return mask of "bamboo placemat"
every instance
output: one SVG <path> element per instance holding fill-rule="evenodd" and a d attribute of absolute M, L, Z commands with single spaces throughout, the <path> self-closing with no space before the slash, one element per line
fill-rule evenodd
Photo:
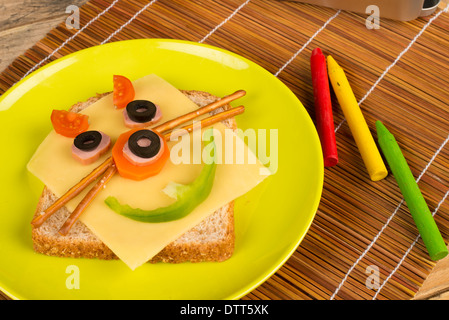
<path fill-rule="evenodd" d="M 439 11 L 432 16 L 408 22 L 381 20 L 380 30 L 367 30 L 364 16 L 295 2 L 270 0 L 187 1 L 183 0 L 122 0 L 118 1 L 92 0 L 80 8 L 81 30 L 68 30 L 63 22 L 11 64 L 0 76 L 0 93 L 4 92 L 28 73 L 47 63 L 70 53 L 105 42 L 139 38 L 169 38 L 203 42 L 232 51 L 254 61 L 278 77 L 299 97 L 313 119 L 315 118 L 309 61 L 311 51 L 319 46 L 327 54 L 332 54 L 345 70 L 367 121 L 375 137 L 374 121 L 382 120 L 396 137 L 427 201 L 445 240 L 449 239 L 449 205 L 445 200 L 449 192 L 449 147 L 445 145 L 449 139 L 448 83 L 449 65 L 449 14 Z M 316 217 L 308 233 L 294 254 L 273 276 L 242 299 L 411 299 L 436 263 L 430 260 L 394 179 L 391 175 L 379 182 L 370 181 L 354 141 L 338 103 L 334 98 L 334 116 L 340 163 L 336 167 L 326 168 L 322 198 Z M 377 290 L 367 288 L 367 266 L 379 267 L 381 287 Z"/>

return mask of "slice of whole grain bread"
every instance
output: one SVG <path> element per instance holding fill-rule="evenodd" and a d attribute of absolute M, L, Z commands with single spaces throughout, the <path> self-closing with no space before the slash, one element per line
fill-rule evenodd
<path fill-rule="evenodd" d="M 196 226 L 182 235 L 176 240 L 167 246 L 149 261 L 153 263 L 159 262 L 178 263 L 182 262 L 223 261 L 232 256 L 234 249 L 234 203 L 233 201 L 217 210 Z M 69 233 L 63 237 L 57 232 L 70 214 L 66 207 L 62 207 L 38 228 L 32 228 L 33 247 L 36 252 L 52 256 L 82 258 L 114 259 L 118 259 L 116 255 L 80 221 L 76 222 Z M 180 91 L 200 107 L 204 106 L 220 98 L 206 92 L 190 90 Z M 38 215 L 53 203 L 57 198 L 48 188 L 44 187 L 34 216 Z M 78 112 L 82 110 L 109 93 L 104 93 L 90 98 L 86 101 L 75 104 L 71 107 L 71 111 Z M 232 118 L 222 122 L 229 128 L 236 129 L 236 121 Z M 224 109 L 231 108 L 227 104 Z"/>

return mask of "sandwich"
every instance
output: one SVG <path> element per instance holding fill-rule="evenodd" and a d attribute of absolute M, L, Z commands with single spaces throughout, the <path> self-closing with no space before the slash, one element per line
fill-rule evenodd
<path fill-rule="evenodd" d="M 224 187 L 220 187 L 219 175 L 215 177 L 213 189 L 209 198 L 185 218 L 161 223 L 149 223 L 134 221 L 115 213 L 107 208 L 104 197 L 98 196 L 85 212 L 71 226 L 69 231 L 62 235 L 60 231 L 75 210 L 76 205 L 69 203 L 58 209 L 38 225 L 33 224 L 32 233 L 33 247 L 36 252 L 50 256 L 80 258 L 91 258 L 107 260 L 122 259 L 132 270 L 146 262 L 156 263 L 160 262 L 171 263 L 212 261 L 217 262 L 225 261 L 233 255 L 235 243 L 234 220 L 234 198 L 246 193 L 263 180 L 269 173 L 263 172 L 264 166 L 257 162 L 255 168 L 253 163 L 247 165 L 254 167 L 251 171 L 247 168 L 231 169 L 232 165 L 222 165 L 228 170 L 234 170 L 229 179 L 234 179 L 245 172 L 236 186 L 231 193 Z M 44 186 L 32 220 L 35 221 L 62 196 L 62 189 L 81 179 L 83 175 L 70 176 L 71 182 L 64 182 L 65 178 L 46 173 L 52 165 L 48 163 L 51 141 L 44 141 L 33 156 L 28 165 L 30 171 L 43 181 Z M 160 86 L 166 95 L 174 96 L 187 105 L 191 103 L 196 108 L 203 108 L 222 99 L 207 92 L 192 90 L 178 90 L 159 77 L 151 75 L 133 83 L 136 97 L 142 98 L 148 92 L 143 88 Z M 112 102 L 111 91 L 90 98 L 86 101 L 77 103 L 68 110 L 80 114 L 87 112 L 93 123 L 96 118 L 90 107 L 99 109 Z M 115 174 L 114 180 L 104 185 L 102 193 L 109 193 L 109 184 L 113 185 L 111 193 L 117 197 L 129 191 L 127 186 L 134 184 L 127 179 Z M 66 169 L 60 172 L 67 172 L 71 165 L 80 168 L 79 172 L 86 172 L 100 163 L 107 157 L 110 150 L 94 159 L 87 169 L 83 163 L 74 164 L 71 160 L 61 160 Z M 233 131 L 237 130 L 236 120 L 232 117 L 219 122 L 222 127 Z M 62 145 L 68 145 L 68 138 L 62 137 L 57 133 L 52 132 L 46 140 L 59 139 Z M 148 95 L 161 100 L 162 115 L 170 106 L 152 90 Z M 230 103 L 226 103 L 210 114 L 216 114 L 231 109 Z M 135 185 L 149 183 L 148 180 L 154 179 L 152 185 L 160 182 L 151 176 L 143 182 L 137 181 Z M 170 164 L 161 169 L 164 174 L 175 166 Z M 98 213 L 98 208 L 109 213 L 106 219 Z M 79 201 L 85 193 L 70 201 Z M 157 239 L 150 237 L 149 233 L 159 235 Z M 125 195 L 120 200 L 125 203 L 128 200 Z M 113 136 L 111 145 L 118 139 Z M 168 202 L 163 194 L 163 203 Z M 190 125 L 190 136 L 194 134 Z M 143 231 L 132 232 L 133 228 Z M 65 154 L 61 159 L 67 159 Z M 121 179 L 121 185 L 116 181 Z M 152 202 L 146 199 L 144 203 Z"/>

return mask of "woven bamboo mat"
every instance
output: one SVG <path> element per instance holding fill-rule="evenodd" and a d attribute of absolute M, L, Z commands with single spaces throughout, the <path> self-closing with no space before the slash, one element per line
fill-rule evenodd
<path fill-rule="evenodd" d="M 183 0 L 161 0 L 149 2 L 141 0 L 123 0 L 117 1 L 93 0 L 81 7 L 81 30 L 68 30 L 63 22 L 23 55 L 19 56 L 0 76 L 0 93 L 4 92 L 28 72 L 58 58 L 81 49 L 107 42 L 138 38 L 173 38 L 207 43 L 232 51 L 254 61 L 274 74 L 296 94 L 314 119 L 313 95 L 309 63 L 311 51 L 316 47 L 333 56 L 345 69 L 369 126 L 375 135 L 374 121 L 382 120 L 396 137 L 408 161 L 445 240 L 449 239 L 449 204 L 445 199 L 449 191 L 449 148 L 446 144 L 449 132 L 449 88 L 449 13 L 438 11 L 435 15 L 410 22 L 382 20 L 379 30 L 367 30 L 364 16 L 288 1 L 264 0 L 187 1 Z M 273 276 L 242 299 L 411 299 L 435 265 L 429 258 L 393 176 L 378 182 L 370 181 L 354 141 L 338 103 L 334 100 L 334 115 L 340 163 L 335 167 L 325 169 L 324 189 L 317 215 L 306 237 L 289 260 Z M 377 266 L 380 272 L 380 288 L 374 291 L 366 286 L 368 266 Z"/>

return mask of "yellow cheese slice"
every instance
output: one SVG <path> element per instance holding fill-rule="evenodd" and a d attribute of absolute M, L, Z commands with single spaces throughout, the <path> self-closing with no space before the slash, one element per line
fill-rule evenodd
<path fill-rule="evenodd" d="M 262 165 L 241 139 L 235 135 L 233 144 L 220 143 L 224 154 L 244 149 L 247 159 L 244 164 L 227 164 L 223 160 L 217 167 L 213 188 L 208 198 L 183 219 L 164 223 L 148 223 L 138 222 L 119 215 L 112 211 L 103 201 L 109 196 L 115 196 L 121 203 L 148 210 L 167 205 L 175 201 L 162 191 L 169 182 L 187 184 L 197 178 L 203 164 L 173 163 L 170 158 L 160 174 L 142 181 L 135 181 L 123 178 L 116 174 L 81 216 L 80 220 L 124 262 L 133 270 L 149 260 L 169 244 L 222 206 L 248 192 L 266 178 L 270 173 L 268 169 Z M 59 197 L 96 167 L 110 154 L 106 155 L 91 165 L 83 166 L 71 157 L 70 147 L 74 140 L 59 135 L 52 131 L 40 145 L 26 167 Z M 162 123 L 198 108 L 195 104 L 169 83 L 155 75 L 148 75 L 133 82 L 136 93 L 135 99 L 147 99 L 159 105 L 163 113 Z M 107 95 L 81 112 L 90 116 L 90 130 L 98 130 L 109 134 L 114 144 L 119 135 L 129 129 L 124 126 L 122 111 L 114 108 L 112 102 L 112 95 Z M 72 212 L 88 190 L 86 190 L 66 205 Z M 215 124 L 213 129 L 224 138 L 230 132 L 221 124 Z M 170 149 L 182 142 L 181 137 L 178 141 L 169 142 Z"/>

